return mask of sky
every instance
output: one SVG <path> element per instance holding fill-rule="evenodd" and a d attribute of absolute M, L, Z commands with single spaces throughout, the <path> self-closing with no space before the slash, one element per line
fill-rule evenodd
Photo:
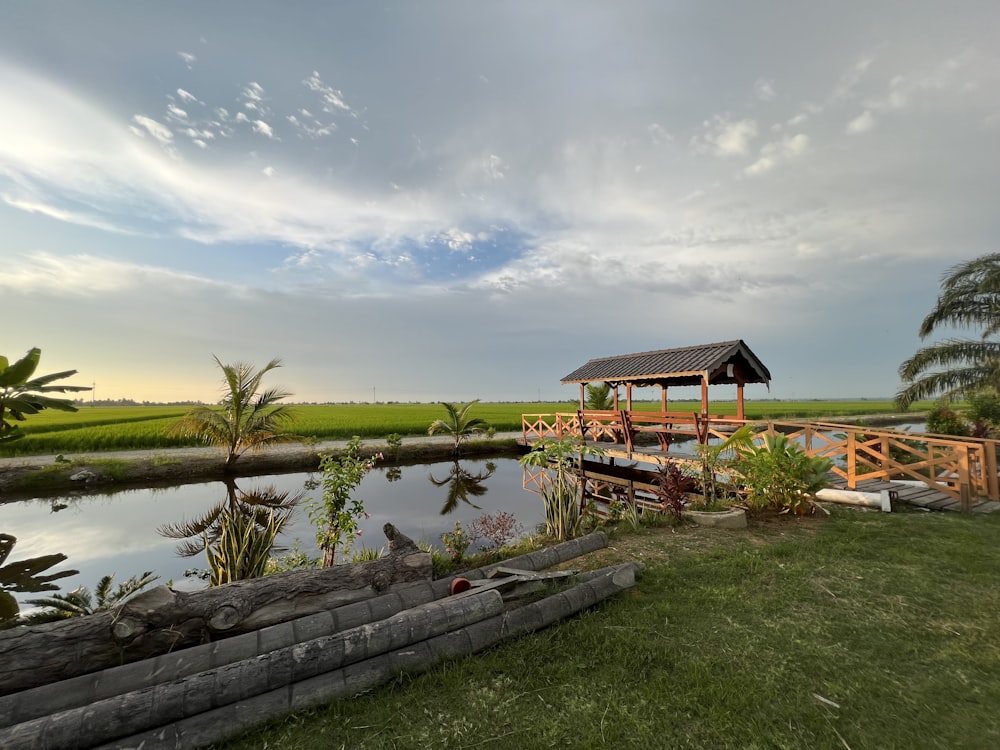
<path fill-rule="evenodd" d="M 265 383 L 285 386 L 297 401 L 573 400 L 579 389 L 559 379 L 593 357 L 742 339 L 772 371 L 771 387 L 747 386 L 747 398 L 889 398 L 899 389 L 898 366 L 922 344 L 916 333 L 948 267 L 1000 248 L 1000 3 L 990 0 L 809 3 L 672 1 L 342 2 L 35 2 L 0 5 L 0 352 L 12 360 L 36 345 L 42 349 L 40 373 L 76 369 L 73 384 L 94 385 L 96 399 L 217 401 L 220 381 L 215 360 L 284 363 Z"/>

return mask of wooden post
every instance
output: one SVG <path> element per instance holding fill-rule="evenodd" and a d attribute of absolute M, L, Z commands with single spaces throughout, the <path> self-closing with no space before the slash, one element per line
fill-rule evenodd
<path fill-rule="evenodd" d="M 744 399 L 744 382 L 737 382 L 737 420 L 745 420 Z"/>
<path fill-rule="evenodd" d="M 667 385 L 661 385 L 661 413 L 666 413 L 668 404 L 667 397 Z"/>
<path fill-rule="evenodd" d="M 585 388 L 586 384 L 581 382 L 579 386 L 580 390 L 579 393 L 580 407 L 579 407 L 581 411 L 585 409 Z"/>
<path fill-rule="evenodd" d="M 632 410 L 632 383 L 626 383 L 626 409 L 630 411 Z"/>
<path fill-rule="evenodd" d="M 618 386 L 617 382 L 614 386 L 613 399 L 613 407 L 615 411 L 619 411 L 619 393 Z"/>
<path fill-rule="evenodd" d="M 703 417 L 707 416 L 708 412 L 708 372 L 706 371 L 702 374 L 701 391 L 701 412 Z"/>
<path fill-rule="evenodd" d="M 856 462 L 856 433 L 853 431 L 849 431 L 847 437 L 846 457 L 847 469 L 847 481 L 848 487 L 852 490 L 856 488 L 856 473 L 857 469 Z"/>
<path fill-rule="evenodd" d="M 969 452 L 967 448 L 962 451 L 959 466 L 959 482 L 960 502 L 961 512 L 966 513 L 971 512 L 972 503 Z"/>

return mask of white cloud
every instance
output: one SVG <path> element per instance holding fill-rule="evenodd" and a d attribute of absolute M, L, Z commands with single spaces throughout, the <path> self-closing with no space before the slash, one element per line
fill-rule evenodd
<path fill-rule="evenodd" d="M 177 54 L 189 69 L 193 68 L 195 62 L 197 62 L 197 58 L 194 54 L 187 52 L 182 51 L 178 51 Z"/>
<path fill-rule="evenodd" d="M 749 176 L 758 176 L 769 171 L 779 164 L 800 156 L 808 150 L 809 144 L 809 138 L 804 134 L 798 134 L 784 138 L 782 140 L 769 143 L 761 148 L 758 159 L 743 171 Z"/>
<path fill-rule="evenodd" d="M 133 116 L 132 121 L 139 127 L 131 127 L 132 132 L 139 136 L 150 135 L 163 146 L 168 146 L 173 144 L 173 133 L 167 126 L 155 120 L 144 115 L 137 114 Z"/>
<path fill-rule="evenodd" d="M 466 252 L 471 249 L 472 243 L 476 237 L 472 234 L 455 228 L 452 228 L 443 233 L 442 239 L 452 251 L 459 251 Z"/>
<path fill-rule="evenodd" d="M 167 112 L 168 118 L 178 121 L 186 123 L 188 118 L 187 112 L 175 104 L 170 103 L 167 107 Z"/>
<path fill-rule="evenodd" d="M 647 131 L 649 134 L 652 141 L 655 145 L 660 145 L 673 142 L 674 138 L 663 126 L 657 123 L 652 123 L 647 127 Z"/>
<path fill-rule="evenodd" d="M 179 272 L 167 268 L 116 261 L 86 253 L 63 255 L 38 251 L 26 255 L 11 262 L 0 279 L 0 288 L 19 293 L 46 292 L 88 297 L 130 289 L 173 288 L 191 291 L 191 287 L 239 287 L 222 283 L 194 274 Z"/>
<path fill-rule="evenodd" d="M 867 110 L 860 115 L 850 121 L 846 127 L 845 132 L 849 134 L 857 134 L 866 132 L 871 130 L 875 124 L 875 120 L 871 112 Z"/>
<path fill-rule="evenodd" d="M 342 92 L 324 83 L 318 71 L 314 71 L 302 82 L 306 87 L 320 95 L 322 103 L 322 107 L 325 112 L 331 113 L 335 111 L 352 112 L 352 108 L 346 103 Z"/>
<path fill-rule="evenodd" d="M 755 96 L 762 101 L 772 101 L 777 95 L 773 80 L 758 78 L 753 87 Z"/>
<path fill-rule="evenodd" d="M 490 154 L 486 159 L 483 166 L 486 175 L 492 180 L 503 180 L 509 168 L 502 158 L 494 154 Z"/>
<path fill-rule="evenodd" d="M 267 123 L 261 120 L 254 120 L 252 127 L 253 133 L 258 133 L 263 135 L 270 139 L 275 139 L 275 136 L 272 127 Z"/>
<path fill-rule="evenodd" d="M 181 101 L 188 102 L 203 104 L 205 104 L 196 98 L 194 95 L 187 91 L 182 88 L 177 88 L 176 92 Z"/>
<path fill-rule="evenodd" d="M 704 121 L 702 134 L 694 137 L 691 142 L 696 151 L 713 153 L 715 155 L 724 157 L 745 155 L 749 149 L 749 145 L 758 132 L 756 122 L 751 119 L 731 121 L 720 115 L 716 115 L 712 119 Z"/>

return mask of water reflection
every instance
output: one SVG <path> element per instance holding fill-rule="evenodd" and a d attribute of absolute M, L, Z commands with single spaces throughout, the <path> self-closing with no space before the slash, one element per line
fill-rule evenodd
<path fill-rule="evenodd" d="M 116 571 L 120 579 L 151 569 L 175 589 L 188 591 L 203 587 L 206 582 L 183 576 L 189 567 L 207 568 L 201 559 L 178 557 L 175 549 L 179 539 L 167 538 L 156 532 L 159 526 L 202 517 L 218 502 L 230 503 L 230 492 L 220 481 L 57 498 L 55 503 L 68 506 L 53 514 L 51 497 L 0 503 L 0 528 L 18 539 L 13 557 L 35 558 L 57 549 L 69 558 L 54 570 L 71 566 L 81 572 L 58 582 L 64 591 L 93 584 L 105 575 Z M 440 534 L 452 529 L 456 520 L 466 526 L 485 513 L 510 512 L 529 530 L 544 522 L 544 512 L 537 495 L 524 491 L 522 469 L 515 458 L 494 458 L 495 472 L 484 482 L 490 491 L 481 495 L 468 494 L 468 503 L 459 499 L 453 513 L 443 516 L 440 512 L 449 488 L 439 487 L 428 480 L 428 472 L 438 480 L 451 477 L 453 460 L 404 467 L 399 481 L 389 481 L 386 467 L 378 467 L 366 476 L 357 491 L 372 518 L 361 520 L 362 543 L 375 549 L 385 544 L 382 526 L 388 521 L 416 541 L 440 546 Z M 310 557 L 319 556 L 315 530 L 306 512 L 296 512 L 276 540 L 279 546 L 291 549 L 297 547 Z M 317 475 L 298 472 L 237 479 L 237 484 L 248 492 L 252 486 L 271 486 L 290 495 L 302 493 L 304 484 Z M 463 458 L 461 464 L 470 475 L 490 474 L 485 459 Z M 24 612 L 27 599 L 38 595 L 14 593 Z M 315 486 L 305 494 L 318 498 L 320 491 Z M 201 541 L 196 537 L 184 537 L 192 542 Z"/>
<path fill-rule="evenodd" d="M 478 510 L 482 507 L 474 503 L 469 497 L 479 498 L 485 495 L 489 488 L 483 483 L 496 472 L 496 462 L 488 461 L 482 471 L 475 472 L 462 465 L 459 460 L 455 460 L 447 477 L 438 480 L 431 472 L 428 476 L 429 481 L 436 487 L 447 487 L 448 489 L 444 505 L 440 511 L 441 515 L 447 515 L 453 513 L 459 506 L 460 501 Z"/>
<path fill-rule="evenodd" d="M 206 551 L 213 584 L 258 576 L 274 547 L 276 537 L 287 523 L 304 492 L 277 491 L 273 485 L 243 492 L 231 478 L 224 481 L 226 497 L 203 514 L 192 519 L 160 524 L 156 530 L 161 536 L 181 540 L 177 547 L 177 554 L 183 557 L 191 557 Z"/>
<path fill-rule="evenodd" d="M 15 547 L 17 538 L 8 534 L 0 533 L 0 623 L 15 619 L 19 613 L 19 604 L 10 592 L 25 593 L 34 593 L 46 591 L 56 591 L 60 588 L 51 581 L 79 574 L 78 570 L 66 570 L 42 575 L 43 572 L 66 560 L 68 556 L 58 553 L 45 555 L 9 563 L 5 563 Z"/>

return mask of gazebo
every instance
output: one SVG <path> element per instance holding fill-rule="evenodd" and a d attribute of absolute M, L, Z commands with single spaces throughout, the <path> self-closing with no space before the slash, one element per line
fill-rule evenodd
<path fill-rule="evenodd" d="M 742 340 L 723 342 L 621 355 L 592 359 L 563 378 L 562 383 L 578 383 L 580 387 L 580 409 L 584 410 L 586 385 L 601 382 L 608 383 L 614 390 L 614 409 L 618 409 L 618 388 L 624 384 L 626 391 L 626 410 L 632 411 L 632 387 L 661 386 L 661 411 L 667 412 L 667 391 L 670 386 L 701 386 L 701 416 L 708 416 L 708 389 L 710 385 L 735 384 L 737 388 L 737 419 L 744 419 L 744 386 L 749 383 L 769 384 L 771 376 L 767 368 Z"/>

